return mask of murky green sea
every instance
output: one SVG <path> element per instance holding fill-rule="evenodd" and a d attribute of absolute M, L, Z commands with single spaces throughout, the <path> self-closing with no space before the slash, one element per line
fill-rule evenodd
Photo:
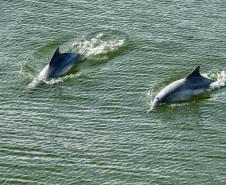
<path fill-rule="evenodd" d="M 0 0 L 0 165 L 0 184 L 38 184 L 119 185 L 177 185 L 181 184 L 210 185 L 226 185 L 226 90 L 225 85 L 226 55 L 226 1 L 218 0 L 116 0 Z M 201 72 L 215 80 L 221 80 L 219 87 L 190 102 L 163 106 L 149 113 L 150 104 L 157 92 L 168 84 L 189 74 L 197 65 L 201 65 Z M 63 52 L 81 52 L 87 58 L 65 77 L 53 79 L 34 89 L 26 87 L 48 63 L 57 47 Z"/>

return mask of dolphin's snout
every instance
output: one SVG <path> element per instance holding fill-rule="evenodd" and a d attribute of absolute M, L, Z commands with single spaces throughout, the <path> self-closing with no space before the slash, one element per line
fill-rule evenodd
<path fill-rule="evenodd" d="M 159 101 L 157 99 L 153 99 L 155 100 L 151 103 L 150 111 L 151 111 L 156 108 L 159 104 Z"/>

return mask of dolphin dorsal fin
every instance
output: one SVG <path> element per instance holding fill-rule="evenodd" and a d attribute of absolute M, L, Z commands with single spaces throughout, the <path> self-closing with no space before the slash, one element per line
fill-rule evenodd
<path fill-rule="evenodd" d="M 55 60 L 55 57 L 56 59 L 59 55 L 60 57 L 59 46 L 55 51 L 53 55 L 51 61 L 50 59 L 49 65 L 53 65 Z"/>
<path fill-rule="evenodd" d="M 201 76 L 199 71 L 200 67 L 199 65 L 193 72 L 186 77 L 188 79 L 192 77 L 196 77 Z"/>

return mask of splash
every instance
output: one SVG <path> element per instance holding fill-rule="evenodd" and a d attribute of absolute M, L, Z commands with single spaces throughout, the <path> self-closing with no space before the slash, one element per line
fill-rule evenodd
<path fill-rule="evenodd" d="M 207 73 L 201 74 L 204 76 L 211 79 L 215 80 L 215 82 L 210 85 L 210 90 L 212 90 L 222 87 L 226 85 L 226 78 L 225 71 L 222 71 L 219 73 L 205 74 Z"/>
<path fill-rule="evenodd" d="M 106 37 L 102 32 L 94 37 L 89 39 L 84 39 L 80 41 L 72 43 L 72 51 L 74 51 L 78 52 L 84 56 L 84 58 L 88 58 L 99 55 L 106 54 L 110 52 L 113 52 L 117 50 L 124 44 L 125 40 L 126 39 L 108 38 L 104 38 Z"/>

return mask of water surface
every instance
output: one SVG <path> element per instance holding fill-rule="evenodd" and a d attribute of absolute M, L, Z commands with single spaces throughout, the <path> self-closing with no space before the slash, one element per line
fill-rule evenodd
<path fill-rule="evenodd" d="M 201 72 L 215 79 L 222 79 L 223 87 L 225 82 L 226 36 L 226 2 L 218 0 L 214 1 L 164 1 L 148 0 L 140 1 L 110 0 L 106 1 L 98 0 L 94 1 L 80 0 L 51 1 L 31 0 L 16 1 L 2 0 L 0 4 L 0 44 L 0 105 L 0 184 L 95 184 L 99 185 L 126 184 L 198 184 L 225 184 L 226 180 L 226 97 L 225 88 L 221 87 L 210 92 L 208 96 L 189 103 L 162 107 L 153 112 L 148 112 L 151 99 L 163 87 L 173 81 L 187 76 L 197 65 L 201 65 Z M 55 79 L 38 88 L 28 90 L 27 86 L 48 62 L 57 47 L 64 51 L 81 52 L 88 58 L 70 74 L 62 78 Z"/>

